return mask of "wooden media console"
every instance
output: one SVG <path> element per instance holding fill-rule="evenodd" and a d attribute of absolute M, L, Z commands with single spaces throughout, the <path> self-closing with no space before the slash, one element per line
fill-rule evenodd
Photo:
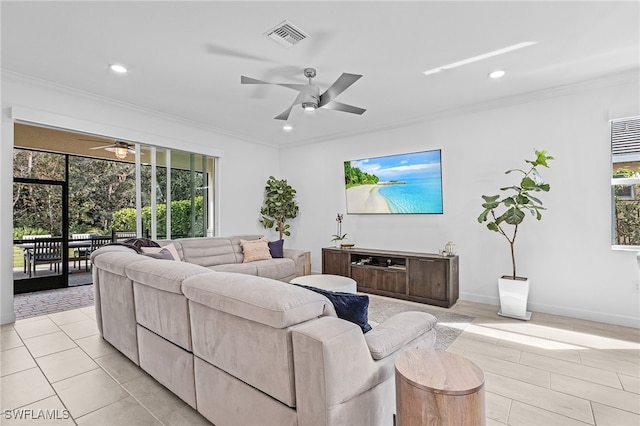
<path fill-rule="evenodd" d="M 340 275 L 354 279 L 357 283 L 357 291 L 392 297 L 445 307 L 451 307 L 457 300 L 459 295 L 458 256 L 443 256 L 436 254 L 370 249 L 359 249 L 322 248 L 322 274 Z"/>

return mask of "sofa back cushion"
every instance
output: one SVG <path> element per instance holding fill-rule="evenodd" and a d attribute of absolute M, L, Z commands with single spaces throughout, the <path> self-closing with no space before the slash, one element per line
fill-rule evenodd
<path fill-rule="evenodd" d="M 274 328 L 284 328 L 328 314 L 330 303 L 325 297 L 297 286 L 265 278 L 250 275 L 222 272 L 213 272 L 206 274 L 190 277 L 184 280 L 182 290 L 187 298 L 202 305 L 253 321 L 267 325 Z"/>
<path fill-rule="evenodd" d="M 230 239 L 221 237 L 206 237 L 202 238 L 187 238 L 175 240 L 180 244 L 183 260 L 187 262 L 202 266 L 207 267 L 223 264 L 237 263 L 237 257 Z"/>
<path fill-rule="evenodd" d="M 206 268 L 184 262 L 170 262 L 139 256 L 145 260 L 131 264 L 127 271 L 127 275 L 133 282 L 137 323 L 186 350 L 191 351 L 191 337 L 187 299 L 182 293 L 182 283 L 188 277 L 200 274 L 208 274 L 212 272 Z"/>
<path fill-rule="evenodd" d="M 133 282 L 126 274 L 127 267 L 148 258 L 138 254 L 132 249 L 122 246 L 106 246 L 92 253 L 94 287 L 97 319 L 103 338 L 110 343 L 135 363 L 139 363 L 137 334 L 136 329 L 136 317 L 133 291 Z"/>
<path fill-rule="evenodd" d="M 291 336 L 292 330 L 301 324 L 327 314 L 329 302 L 323 296 L 289 284 L 264 278 L 234 273 L 216 272 L 190 277 L 183 282 L 183 291 L 189 300 L 189 305 L 194 355 L 291 407 L 295 406 L 295 391 L 293 350 Z"/>

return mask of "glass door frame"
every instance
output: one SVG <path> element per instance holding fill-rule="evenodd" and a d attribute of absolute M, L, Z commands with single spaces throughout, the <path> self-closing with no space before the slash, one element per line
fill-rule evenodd
<path fill-rule="evenodd" d="M 68 190 L 69 164 L 69 155 L 65 153 L 65 180 L 63 181 L 28 178 L 13 177 L 13 184 L 17 183 L 37 185 L 49 185 L 62 187 L 62 198 L 61 203 L 62 211 L 61 238 L 62 248 L 62 261 L 60 274 L 41 277 L 34 277 L 18 280 L 13 279 L 14 289 L 14 294 L 54 289 L 64 288 L 68 287 L 69 273 L 69 256 L 68 237 L 67 239 L 69 225 L 68 208 L 69 195 Z M 13 244 L 19 244 L 26 240 L 14 240 Z"/>

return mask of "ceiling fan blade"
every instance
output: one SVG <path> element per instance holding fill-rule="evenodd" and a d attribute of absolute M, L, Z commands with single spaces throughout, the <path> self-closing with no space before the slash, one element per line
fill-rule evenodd
<path fill-rule="evenodd" d="M 111 147 L 115 147 L 114 143 L 109 145 L 94 147 L 90 147 L 89 150 L 92 150 L 103 149 Z"/>
<path fill-rule="evenodd" d="M 241 84 L 265 84 L 281 86 L 307 94 L 314 95 L 315 91 L 313 86 L 309 84 L 295 84 L 277 83 L 273 83 L 267 82 L 249 77 L 243 76 L 241 74 Z"/>
<path fill-rule="evenodd" d="M 228 48 L 211 43 L 208 43 L 206 47 L 207 51 L 212 54 L 221 55 L 239 58 L 243 59 L 247 59 L 266 62 L 273 62 L 273 60 L 259 56 L 244 52 Z"/>
<path fill-rule="evenodd" d="M 323 107 L 348 88 L 359 79 L 363 76 L 361 75 L 351 74 L 347 73 L 343 73 L 320 97 L 319 107 Z"/>
<path fill-rule="evenodd" d="M 327 109 L 341 111 L 360 115 L 364 113 L 366 109 L 361 108 L 334 101 L 333 101 L 320 107 Z"/>
<path fill-rule="evenodd" d="M 278 116 L 274 117 L 274 119 L 283 120 L 287 120 L 294 106 L 302 103 L 304 97 L 302 93 L 299 93 L 295 100 L 288 109 L 284 111 L 280 114 Z"/>
<path fill-rule="evenodd" d="M 241 84 L 273 84 L 268 82 L 267 82 L 249 77 L 243 76 L 241 74 Z"/>

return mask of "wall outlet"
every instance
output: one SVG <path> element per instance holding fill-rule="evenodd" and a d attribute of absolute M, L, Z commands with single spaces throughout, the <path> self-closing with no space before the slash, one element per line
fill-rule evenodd
<path fill-rule="evenodd" d="M 637 293 L 640 293 L 640 281 L 638 280 L 634 280 L 633 283 L 633 291 Z"/>

